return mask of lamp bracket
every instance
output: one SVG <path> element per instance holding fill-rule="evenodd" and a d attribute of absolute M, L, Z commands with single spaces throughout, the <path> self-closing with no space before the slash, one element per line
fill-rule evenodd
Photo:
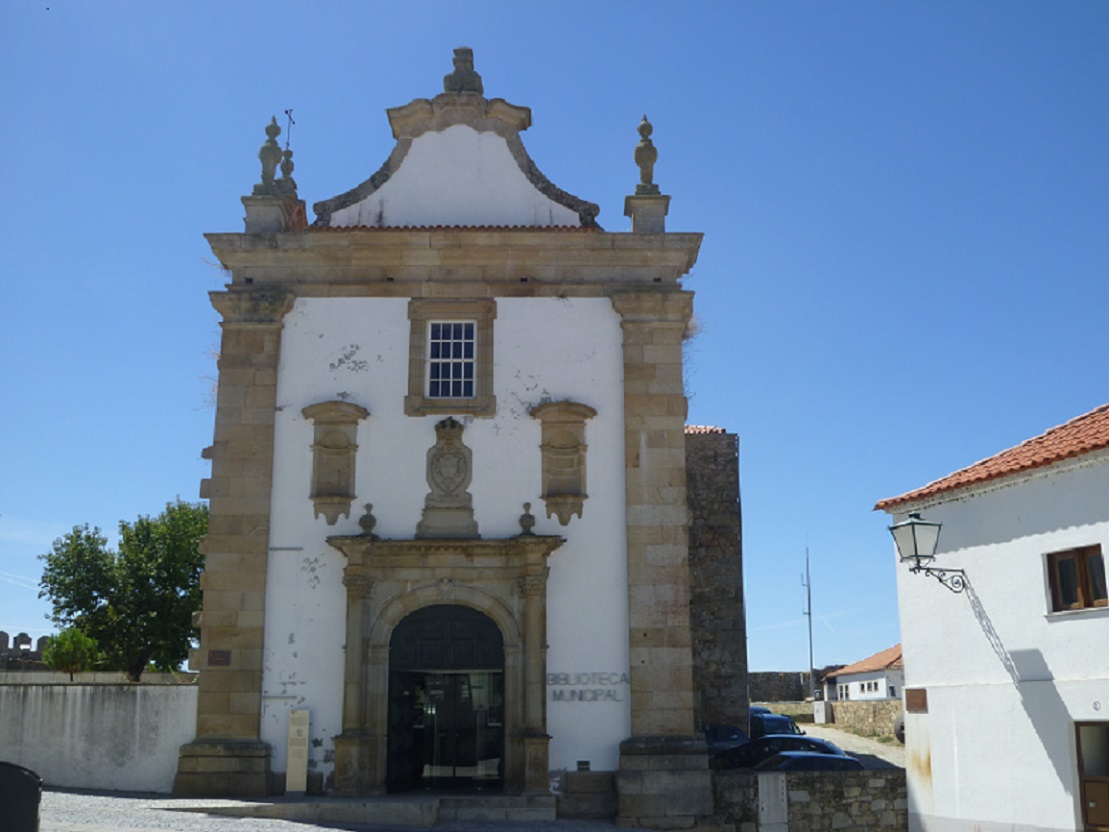
<path fill-rule="evenodd" d="M 964 591 L 967 583 L 965 570 L 959 569 L 949 569 L 921 566 L 910 567 L 910 573 L 924 573 L 935 578 L 944 586 L 952 592 L 958 594 Z"/>

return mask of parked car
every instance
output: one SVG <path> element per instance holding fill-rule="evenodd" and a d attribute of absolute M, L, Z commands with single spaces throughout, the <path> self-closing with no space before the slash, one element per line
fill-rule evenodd
<path fill-rule="evenodd" d="M 754 705 L 749 706 L 749 712 L 751 715 L 758 714 L 771 714 L 772 712 L 769 708 L 762 706 Z"/>
<path fill-rule="evenodd" d="M 705 730 L 705 737 L 708 748 L 709 754 L 743 745 L 750 742 L 750 737 L 743 731 L 735 726 L 725 725 L 708 725 Z"/>
<path fill-rule="evenodd" d="M 775 734 L 762 737 L 740 746 L 721 750 L 710 755 L 710 768 L 717 770 L 749 769 L 766 759 L 784 751 L 802 751 L 845 756 L 845 752 L 833 743 L 817 738 L 793 734 Z"/>
<path fill-rule="evenodd" d="M 799 751 L 785 751 L 764 760 L 755 767 L 755 772 L 802 771 L 839 771 L 864 770 L 861 762 L 853 757 L 845 755 L 837 755 Z"/>
<path fill-rule="evenodd" d="M 751 734 L 752 739 L 771 734 L 800 734 L 804 733 L 789 716 L 775 714 L 752 714 L 750 718 Z"/>

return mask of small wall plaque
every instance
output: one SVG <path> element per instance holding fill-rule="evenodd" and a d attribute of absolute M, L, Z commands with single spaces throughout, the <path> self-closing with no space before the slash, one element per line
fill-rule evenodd
<path fill-rule="evenodd" d="M 928 714 L 927 690 L 924 688 L 907 688 L 905 691 L 905 708 L 908 713 Z"/>
<path fill-rule="evenodd" d="M 228 667 L 231 663 L 231 650 L 208 650 L 208 667 Z"/>

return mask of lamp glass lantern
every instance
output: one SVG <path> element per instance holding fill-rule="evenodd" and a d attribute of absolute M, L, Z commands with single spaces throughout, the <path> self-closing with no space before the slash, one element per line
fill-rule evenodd
<path fill-rule="evenodd" d="M 924 520 L 919 513 L 910 513 L 906 520 L 889 527 L 902 562 L 909 563 L 913 571 L 919 570 L 935 559 L 938 538 L 942 523 Z"/>

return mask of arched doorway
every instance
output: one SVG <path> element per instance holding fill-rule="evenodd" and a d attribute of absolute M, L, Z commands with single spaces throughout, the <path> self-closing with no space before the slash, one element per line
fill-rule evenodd
<path fill-rule="evenodd" d="M 421 608 L 402 619 L 391 634 L 389 652 L 387 791 L 396 792 L 422 788 L 438 790 L 501 789 L 504 775 L 504 644 L 502 635 L 492 618 L 467 606 L 440 604 Z"/>

